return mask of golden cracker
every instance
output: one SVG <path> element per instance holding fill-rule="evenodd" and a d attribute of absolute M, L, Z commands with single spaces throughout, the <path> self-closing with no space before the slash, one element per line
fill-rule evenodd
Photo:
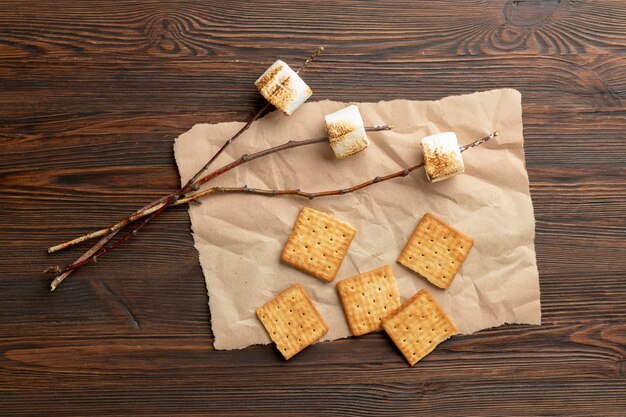
<path fill-rule="evenodd" d="M 396 310 L 401 304 L 396 284 L 391 267 L 388 264 L 383 267 L 348 278 L 337 283 L 337 288 L 352 335 L 357 336 L 369 333 L 380 329 L 382 320 Z"/>
<path fill-rule="evenodd" d="M 472 247 L 474 242 L 472 238 L 455 229 L 430 213 L 426 213 L 423 217 L 399 256 L 397 262 L 416 272 L 438 287 L 445 289 L 449 287 Z"/>
<path fill-rule="evenodd" d="M 304 206 L 300 212 L 289 238 L 283 249 L 281 256 L 282 261 L 302 271 L 328 282 L 332 281 L 335 277 L 347 252 L 349 246 L 356 232 L 355 228 L 328 214 Z"/>
<path fill-rule="evenodd" d="M 411 366 L 435 349 L 437 345 L 457 333 L 456 327 L 449 319 L 435 300 L 424 288 L 402 305 L 394 314 L 383 320 L 382 327 L 405 357 Z"/>
<path fill-rule="evenodd" d="M 302 286 L 296 284 L 285 290 L 262 306 L 257 309 L 256 313 L 279 350 L 287 360 L 326 334 L 329 328 Z"/>

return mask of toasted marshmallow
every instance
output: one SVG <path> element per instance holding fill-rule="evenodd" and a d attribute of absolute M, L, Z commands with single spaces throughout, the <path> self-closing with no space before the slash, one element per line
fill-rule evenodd
<path fill-rule="evenodd" d="M 290 115 L 312 95 L 312 91 L 296 72 L 291 69 L 284 61 L 277 60 L 263 75 L 256 80 L 255 86 L 264 97 L 267 100 L 278 109 L 288 116 Z"/>
<path fill-rule="evenodd" d="M 325 116 L 325 123 L 330 143 L 336 158 L 343 158 L 352 155 L 365 149 L 369 144 L 363 121 L 357 106 L 351 105 L 347 107 Z"/>
<path fill-rule="evenodd" d="M 446 132 L 424 137 L 421 141 L 426 174 L 428 179 L 433 182 L 437 182 L 451 177 L 457 174 L 464 172 L 464 166 L 456 134 L 453 132 Z"/>

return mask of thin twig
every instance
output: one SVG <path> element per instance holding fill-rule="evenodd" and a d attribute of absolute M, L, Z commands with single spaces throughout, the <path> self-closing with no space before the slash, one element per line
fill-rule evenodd
<path fill-rule="evenodd" d="M 319 138 L 297 141 L 293 140 L 280 145 L 250 154 L 244 154 L 234 161 L 219 169 L 201 178 L 197 182 L 199 186 L 231 170 L 238 166 L 262 157 L 288 149 L 319 143 L 328 142 L 328 137 Z M 121 229 L 130 223 L 151 214 L 163 207 L 164 196 L 159 202 L 152 203 L 137 211 L 130 216 L 109 227 L 94 231 L 69 241 L 50 247 L 47 252 L 52 253 L 64 249 L 94 238 L 103 236 L 107 234 Z M 393 126 L 387 125 L 366 126 L 365 131 L 372 132 L 388 130 L 393 129 Z M 176 202 L 171 205 L 179 205 L 180 198 Z"/>
<path fill-rule="evenodd" d="M 186 197 L 175 202 L 176 205 L 187 203 L 191 201 L 196 200 L 206 195 L 217 193 L 243 193 L 267 196 L 283 196 L 290 195 L 302 197 L 312 200 L 313 198 L 343 195 L 362 189 L 368 186 L 400 177 L 405 177 L 415 170 L 424 166 L 423 161 L 399 171 L 383 176 L 377 176 L 372 179 L 350 187 L 346 188 L 315 192 L 308 192 L 297 189 L 285 190 L 252 188 L 247 186 L 239 187 L 214 187 L 191 194 Z M 499 135 L 497 130 L 490 135 L 466 145 L 460 147 L 460 151 L 463 152 L 474 147 L 478 146 Z"/>
<path fill-rule="evenodd" d="M 198 184 L 205 183 L 241 165 L 262 157 L 288 149 L 319 143 L 328 142 L 327 137 L 296 141 L 290 141 L 280 145 L 251 154 L 245 154 L 229 164 L 198 180 Z M 142 217 L 149 216 L 134 230 L 139 230 L 142 228 L 163 209 L 165 202 L 151 206 L 147 206 L 143 212 L 136 212 L 134 218 L 136 220 Z M 99 251 L 91 254 L 95 258 L 103 255 L 118 247 L 130 238 L 130 234 L 128 234 L 107 248 L 98 247 Z M 56 273 L 66 273 L 82 266 L 89 262 L 91 258 L 87 257 L 75 262 L 63 269 L 51 269 Z M 385 125 L 375 125 L 377 126 L 366 127 L 365 131 L 377 131 L 390 130 L 393 126 Z M 197 200 L 195 198 L 181 198 L 170 205 L 179 205 L 185 202 Z M 88 235 L 106 234 L 108 230 L 115 228 L 116 233 L 119 229 L 116 225 L 111 228 L 103 229 L 97 232 L 93 232 Z"/>
<path fill-rule="evenodd" d="M 223 152 L 227 147 L 239 137 L 272 105 L 266 101 L 265 103 L 235 135 L 225 142 L 222 146 L 200 170 L 193 176 L 188 181 L 184 186 L 174 193 L 148 204 L 146 207 L 151 207 L 158 206 L 158 208 L 152 213 L 139 225 L 117 242 L 107 248 L 102 248 L 117 232 L 130 223 L 130 219 L 132 214 L 118 223 L 127 223 L 100 240 L 105 242 L 100 247 L 95 254 L 91 253 L 98 245 L 100 241 L 73 263 L 64 268 L 62 274 L 56 276 L 51 287 L 53 291 L 69 274 L 67 273 L 72 271 L 89 262 L 89 261 L 107 253 L 128 240 L 135 235 L 154 218 L 170 206 L 183 195 L 193 190 L 197 190 L 199 186 L 196 182 L 209 167 Z M 297 72 L 301 71 L 320 54 L 325 50 L 321 45 L 308 60 L 306 60 Z"/>
<path fill-rule="evenodd" d="M 163 207 L 163 203 L 177 193 L 172 193 L 152 202 L 110 227 L 86 234 L 77 238 L 48 248 L 48 253 L 53 253 L 94 238 L 106 235 L 115 231 L 120 230 L 129 224 L 145 216 L 154 212 L 154 208 L 159 209 Z M 189 179 L 183 188 L 188 187 L 200 178 L 200 177 L 223 151 L 246 130 L 250 127 L 251 123 L 259 117 L 268 107 L 270 103 L 266 103 L 266 105 L 256 114 L 251 119 L 247 124 L 230 139 L 224 143 L 220 149 L 216 153 L 194 176 Z M 324 51 L 324 47 L 320 46 L 302 65 L 296 72 L 298 73 L 304 69 L 309 63 Z M 375 127 L 370 130 L 375 130 Z"/>
<path fill-rule="evenodd" d="M 206 190 L 196 192 L 173 203 L 172 205 L 177 205 L 189 202 L 210 194 L 219 193 L 243 193 L 273 197 L 276 196 L 287 196 L 289 195 L 303 197 L 311 200 L 315 198 L 332 196 L 345 195 L 375 184 L 396 178 L 408 176 L 412 172 L 425 165 L 421 162 L 396 172 L 382 176 L 377 176 L 369 180 L 350 187 L 317 192 L 306 192 L 299 189 L 263 189 L 253 188 L 245 186 L 241 187 L 213 187 Z M 499 135 L 497 130 L 490 135 L 459 148 L 461 152 L 477 146 Z M 299 146 L 303 146 L 303 142 L 316 143 L 320 141 L 318 138 L 306 141 L 291 141 L 279 146 L 288 149 Z M 101 250 L 94 255 L 97 257 L 103 255 L 119 246 L 124 241 L 119 241 L 114 244 Z M 91 259 L 86 259 L 80 262 L 75 263 L 62 270 L 63 273 L 76 269 L 89 262 Z M 237 166 L 248 161 L 240 159 L 234 162 L 240 161 Z M 148 222 L 144 221 L 139 227 L 142 227 Z M 261 151 L 256 154 L 260 154 L 266 151 Z"/>
<path fill-rule="evenodd" d="M 94 255 L 120 231 L 118 230 L 108 234 L 101 239 L 91 248 L 75 261 L 72 265 L 91 259 L 95 260 Z M 54 278 L 51 284 L 51 291 L 53 291 L 76 269 L 67 269 L 66 271 L 62 272 Z"/>

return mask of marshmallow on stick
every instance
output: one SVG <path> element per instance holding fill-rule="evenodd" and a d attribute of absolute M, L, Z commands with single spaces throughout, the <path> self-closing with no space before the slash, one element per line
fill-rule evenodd
<path fill-rule="evenodd" d="M 269 102 L 286 115 L 289 116 L 312 95 L 312 91 L 299 75 L 284 62 L 278 59 L 264 74 L 259 77 L 255 83 L 255 86 L 263 96 Z"/>
<path fill-rule="evenodd" d="M 351 105 L 326 116 L 325 117 L 325 122 L 330 144 L 334 152 L 336 158 L 343 158 L 359 152 L 365 149 L 369 144 L 365 129 L 363 120 L 356 105 Z"/>
<path fill-rule="evenodd" d="M 421 140 L 426 176 L 432 182 L 438 182 L 464 172 L 464 165 L 456 134 L 453 132 L 445 132 L 425 137 Z"/>

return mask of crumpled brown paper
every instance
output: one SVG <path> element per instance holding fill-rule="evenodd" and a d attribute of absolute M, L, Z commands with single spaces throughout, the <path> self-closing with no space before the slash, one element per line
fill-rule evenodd
<path fill-rule="evenodd" d="M 420 139 L 426 135 L 446 131 L 456 131 L 461 146 L 499 130 L 500 137 L 463 153 L 465 173 L 438 183 L 429 183 L 422 168 L 405 177 L 381 183 L 347 195 L 309 200 L 297 197 L 267 197 L 239 194 L 210 195 L 199 205 L 192 204 L 189 209 L 194 239 L 206 281 L 216 349 L 233 349 L 271 342 L 254 310 L 291 284 L 299 283 L 305 287 L 331 329 L 322 340 L 332 340 L 350 335 L 335 287 L 336 281 L 388 264 L 392 266 L 403 301 L 425 286 L 436 298 L 463 334 L 508 323 L 540 324 L 541 315 L 539 285 L 534 246 L 534 218 L 524 157 L 520 93 L 508 88 L 430 101 L 397 100 L 375 103 L 357 103 L 366 125 L 389 124 L 396 126 L 393 131 L 369 133 L 371 144 L 365 151 L 342 160 L 335 159 L 328 143 L 289 150 L 250 162 L 206 185 L 241 186 L 264 188 L 299 188 L 307 192 L 342 188 L 407 167 L 421 160 Z M 302 206 L 309 206 L 332 214 L 356 227 L 358 231 L 334 282 L 327 283 L 280 263 L 280 253 Z M 424 212 L 432 212 L 475 239 L 475 244 L 449 290 L 440 290 L 395 261 Z M 322 117 L 347 105 L 339 102 L 323 101 L 305 104 L 290 117 L 274 111 L 256 123 L 214 163 L 217 168 L 239 156 L 288 141 L 326 136 Z M 175 156 L 184 184 L 243 123 L 198 124 L 175 140 Z"/>

